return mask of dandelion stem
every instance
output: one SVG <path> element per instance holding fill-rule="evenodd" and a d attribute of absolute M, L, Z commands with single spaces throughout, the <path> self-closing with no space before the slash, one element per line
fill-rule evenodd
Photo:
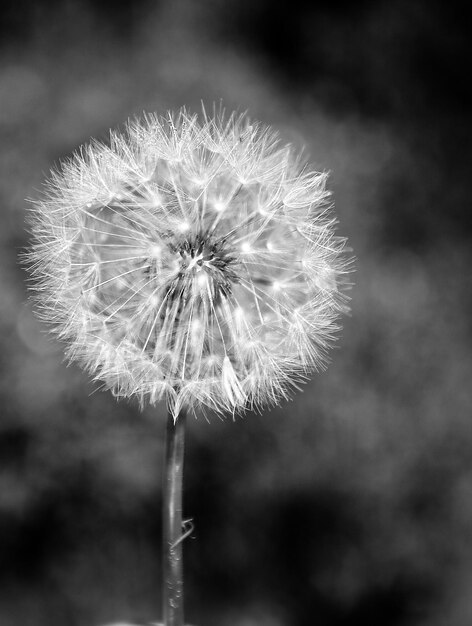
<path fill-rule="evenodd" d="M 184 453 L 185 421 L 186 416 L 184 411 L 181 411 L 176 419 L 169 413 L 167 418 L 166 445 L 163 491 L 163 620 L 164 626 L 184 626 L 184 613 L 183 609 L 184 593 L 182 550 L 182 540 L 184 536 L 182 532 L 182 488 Z"/>

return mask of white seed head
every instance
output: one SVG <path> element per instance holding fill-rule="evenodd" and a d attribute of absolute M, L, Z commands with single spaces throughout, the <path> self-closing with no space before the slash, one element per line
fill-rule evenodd
<path fill-rule="evenodd" d="M 129 123 L 123 133 L 112 132 L 109 147 L 95 142 L 82 148 L 47 181 L 44 198 L 34 203 L 31 215 L 33 242 L 27 255 L 40 314 L 66 344 L 67 357 L 80 363 L 118 397 L 137 397 L 141 405 L 165 399 L 175 417 L 182 408 L 233 412 L 274 404 L 289 396 L 289 390 L 326 363 L 326 354 L 337 328 L 337 317 L 347 307 L 343 289 L 347 266 L 343 253 L 345 241 L 334 234 L 334 222 L 327 203 L 326 174 L 307 170 L 290 146 L 282 146 L 274 130 L 250 122 L 246 116 L 203 115 L 203 122 L 183 109 L 162 119 L 153 115 Z"/>

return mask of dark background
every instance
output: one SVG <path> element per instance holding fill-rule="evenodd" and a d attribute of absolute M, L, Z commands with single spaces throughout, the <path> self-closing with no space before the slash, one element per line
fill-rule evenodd
<path fill-rule="evenodd" d="M 26 301 L 25 274 L 16 257 L 27 241 L 24 222 L 27 197 L 34 197 L 50 167 L 92 136 L 106 140 L 108 129 L 138 113 L 220 102 L 279 128 L 283 138 L 305 148 L 316 168 L 329 169 L 341 234 L 348 237 L 357 258 L 351 312 L 327 373 L 316 376 L 292 402 L 276 410 L 235 421 L 192 421 L 188 428 L 184 511 L 196 521 L 195 539 L 185 540 L 187 621 L 200 626 L 420 626 L 467 626 L 472 623 L 472 422 L 471 162 L 470 31 L 461 3 L 424 1 L 290 2 L 223 0 L 40 2 L 15 1 L 2 5 L 0 28 L 0 626 L 97 626 L 114 622 L 156 620 L 160 614 L 160 489 L 165 407 L 140 413 L 134 403 L 116 403 L 109 393 L 97 392 L 84 373 L 63 364 L 61 348 L 45 336 Z"/>

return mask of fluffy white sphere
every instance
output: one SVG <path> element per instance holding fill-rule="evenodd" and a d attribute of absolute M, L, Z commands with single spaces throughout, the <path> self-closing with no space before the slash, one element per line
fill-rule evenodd
<path fill-rule="evenodd" d="M 165 399 L 175 417 L 181 409 L 204 407 L 217 411 L 235 411 L 275 404 L 326 361 L 326 352 L 338 327 L 336 320 L 347 305 L 342 292 L 346 264 L 343 252 L 345 241 L 334 234 L 334 221 L 327 201 L 326 174 L 308 170 L 290 147 L 281 144 L 274 130 L 251 122 L 246 116 L 191 116 L 184 109 L 163 119 L 153 115 L 129 123 L 124 133 L 112 132 L 109 147 L 95 142 L 83 148 L 49 178 L 44 198 L 34 203 L 32 214 L 33 243 L 28 255 L 40 313 L 66 345 L 66 356 L 80 363 L 118 397 L 136 396 L 142 405 Z"/>

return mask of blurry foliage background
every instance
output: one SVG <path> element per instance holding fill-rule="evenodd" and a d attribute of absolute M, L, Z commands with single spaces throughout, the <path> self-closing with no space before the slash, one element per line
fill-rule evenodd
<path fill-rule="evenodd" d="M 196 518 L 195 540 L 186 540 L 187 617 L 196 626 L 317 626 L 391 625 L 468 626 L 472 621 L 472 540 L 471 161 L 470 35 L 460 3 L 419 1 L 297 2 L 206 0 L 31 2 L 16 0 L 3 4 L 0 20 L 0 626 L 90 626 L 127 619 L 149 621 L 160 616 L 160 489 L 165 407 L 139 413 L 134 404 L 116 403 L 109 393 L 99 393 L 80 370 L 63 366 L 61 347 L 47 338 L 26 301 L 25 274 L 16 257 L 26 243 L 24 198 L 36 196 L 50 167 L 92 136 L 106 140 L 108 129 L 145 110 L 161 112 L 187 104 L 193 111 L 216 100 L 279 128 L 283 138 L 305 147 L 316 168 L 329 169 L 341 234 L 348 237 L 357 258 L 351 313 L 327 373 L 314 377 L 304 392 L 282 408 L 236 421 L 190 422 L 187 442 L 185 514 Z"/>

